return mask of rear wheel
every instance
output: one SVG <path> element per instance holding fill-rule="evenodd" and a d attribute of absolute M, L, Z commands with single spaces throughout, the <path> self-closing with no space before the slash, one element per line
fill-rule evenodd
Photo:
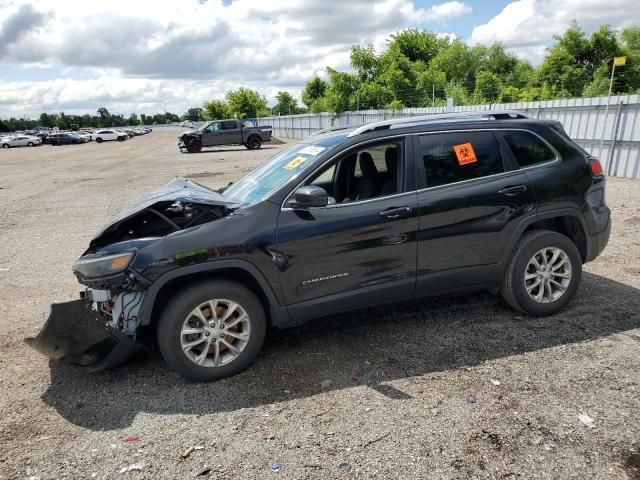
<path fill-rule="evenodd" d="M 190 380 L 200 382 L 217 380 L 239 373 L 249 367 L 256 357 L 263 343 L 266 332 L 266 317 L 261 303 L 253 293 L 240 284 L 224 280 L 213 280 L 196 284 L 177 294 L 170 302 L 161 315 L 157 330 L 158 345 L 162 355 L 170 368 Z"/>
<path fill-rule="evenodd" d="M 9 145 L 5 143 L 5 144 L 2 145 L 2 147 L 6 149 L 7 148 L 9 148 Z"/>
<path fill-rule="evenodd" d="M 566 306 L 574 296 L 580 283 L 582 270 L 582 258 L 576 245 L 567 237 L 556 232 L 543 230 L 535 230 L 525 233 L 517 245 L 507 268 L 503 281 L 501 293 L 506 302 L 515 309 L 533 316 L 541 316 L 554 314 Z"/>
<path fill-rule="evenodd" d="M 261 148 L 261 140 L 258 136 L 254 135 L 249 138 L 245 146 L 250 150 L 256 150 Z"/>
<path fill-rule="evenodd" d="M 193 140 L 189 141 L 187 145 L 187 151 L 190 153 L 197 153 L 201 151 L 202 147 L 201 141 L 193 139 L 195 140 Z"/>
<path fill-rule="evenodd" d="M 98 143 L 102 143 L 103 141 L 103 139 L 99 137 L 97 137 L 95 141 Z"/>

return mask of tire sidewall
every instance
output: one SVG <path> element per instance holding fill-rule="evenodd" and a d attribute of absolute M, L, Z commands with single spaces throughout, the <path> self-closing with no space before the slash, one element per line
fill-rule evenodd
<path fill-rule="evenodd" d="M 558 233 L 549 232 L 533 239 L 523 247 L 515 263 L 513 273 L 513 295 L 520 306 L 529 314 L 539 316 L 550 315 L 564 308 L 573 298 L 580 284 L 582 269 L 582 260 L 578 249 L 570 239 Z M 549 303 L 539 303 L 530 298 L 526 290 L 524 280 L 524 273 L 531 258 L 541 249 L 551 247 L 559 248 L 567 254 L 571 263 L 571 281 L 566 291 L 556 301 Z"/>
<path fill-rule="evenodd" d="M 266 318 L 262 305 L 256 296 L 243 286 L 234 282 L 222 280 L 215 280 L 196 284 L 178 293 L 162 312 L 156 332 L 160 351 L 167 364 L 175 371 L 189 380 L 197 382 L 213 381 L 239 373 L 247 368 L 253 363 L 263 344 L 266 332 Z M 180 334 L 183 323 L 189 313 L 197 306 L 213 298 L 223 298 L 231 300 L 239 304 L 249 316 L 251 331 L 249 340 L 241 355 L 228 364 L 220 367 L 202 367 L 195 364 L 184 354 L 180 342 Z"/>
<path fill-rule="evenodd" d="M 103 139 L 99 137 L 97 139 L 96 137 L 96 142 L 98 143 L 102 143 L 103 141 Z"/>

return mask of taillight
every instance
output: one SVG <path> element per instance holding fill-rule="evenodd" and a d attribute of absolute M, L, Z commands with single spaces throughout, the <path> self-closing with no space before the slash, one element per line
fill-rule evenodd
<path fill-rule="evenodd" d="M 602 166 L 599 160 L 595 158 L 590 158 L 589 160 L 589 164 L 592 175 L 592 176 L 596 177 L 599 176 L 603 176 L 603 171 Z"/>

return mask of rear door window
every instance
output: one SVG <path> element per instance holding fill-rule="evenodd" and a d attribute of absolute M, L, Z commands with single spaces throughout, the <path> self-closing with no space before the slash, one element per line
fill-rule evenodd
<path fill-rule="evenodd" d="M 502 133 L 503 138 L 513 154 L 520 167 L 526 167 L 538 164 L 552 161 L 556 159 L 556 155 L 544 141 L 532 133 L 524 131 L 508 131 Z"/>
<path fill-rule="evenodd" d="M 499 145 L 491 132 L 458 132 L 424 135 L 419 137 L 418 154 L 423 160 L 426 187 L 433 187 L 465 181 L 501 173 L 505 171 Z"/>

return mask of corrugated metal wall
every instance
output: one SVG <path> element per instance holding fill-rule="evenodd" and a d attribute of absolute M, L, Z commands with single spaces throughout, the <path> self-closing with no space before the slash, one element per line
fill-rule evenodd
<path fill-rule="evenodd" d="M 259 118 L 259 125 L 272 125 L 275 137 L 302 139 L 318 131 L 335 126 L 355 126 L 382 120 L 448 112 L 480 111 L 490 109 L 510 109 L 522 111 L 534 118 L 559 120 L 572 138 L 585 149 L 600 159 L 607 173 L 611 175 L 639 179 L 640 175 L 640 95 L 612 96 L 607 111 L 607 97 L 567 99 L 537 102 L 527 102 L 462 106 L 447 108 L 412 108 L 395 111 L 387 110 L 371 110 L 352 112 L 344 112 L 334 119 L 331 114 L 325 113 Z M 604 133 L 604 142 L 600 148 Z"/>

